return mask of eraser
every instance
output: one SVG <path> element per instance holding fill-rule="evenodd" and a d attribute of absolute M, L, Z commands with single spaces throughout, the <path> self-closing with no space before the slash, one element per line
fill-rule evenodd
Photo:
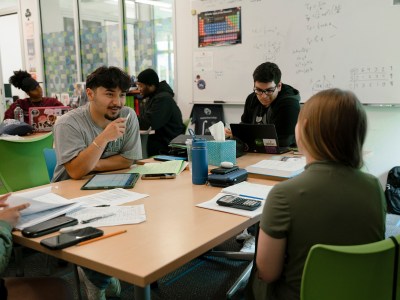
<path fill-rule="evenodd" d="M 231 168 L 235 165 L 231 162 L 228 162 L 224 161 L 226 162 L 221 162 L 220 166 L 223 168 Z"/>

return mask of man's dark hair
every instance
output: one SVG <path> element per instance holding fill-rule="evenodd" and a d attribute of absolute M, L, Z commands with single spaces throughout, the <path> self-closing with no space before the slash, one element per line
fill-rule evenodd
<path fill-rule="evenodd" d="M 111 67 L 102 66 L 97 69 L 93 72 L 87 76 L 86 83 L 86 88 L 89 88 L 93 90 L 99 87 L 103 87 L 109 89 L 118 87 L 125 92 L 129 90 L 131 82 L 130 77 L 127 73 L 120 69 L 121 68 L 111 66 Z"/>
<path fill-rule="evenodd" d="M 269 62 L 265 62 L 258 66 L 253 73 L 253 78 L 255 83 L 256 81 L 266 83 L 274 81 L 276 85 L 277 84 L 281 81 L 281 72 L 279 68 L 276 64 Z"/>

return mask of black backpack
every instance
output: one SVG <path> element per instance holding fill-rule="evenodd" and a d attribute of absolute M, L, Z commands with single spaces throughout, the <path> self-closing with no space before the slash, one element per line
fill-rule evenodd
<path fill-rule="evenodd" d="M 396 166 L 391 169 L 388 174 L 386 187 L 385 192 L 386 199 L 387 205 L 387 212 L 390 213 L 400 215 L 400 166 Z"/>

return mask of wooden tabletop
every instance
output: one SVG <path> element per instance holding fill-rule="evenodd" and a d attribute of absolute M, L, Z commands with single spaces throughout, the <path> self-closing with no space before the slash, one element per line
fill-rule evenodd
<path fill-rule="evenodd" d="M 118 278 L 122 280 L 139 286 L 144 287 L 239 233 L 244 229 L 257 222 L 259 217 L 251 219 L 241 216 L 200 208 L 194 205 L 208 200 L 220 192 L 222 188 L 203 185 L 192 185 L 190 172 L 185 169 L 176 179 L 160 180 L 139 180 L 131 191 L 148 194 L 149 197 L 134 202 L 130 204 L 144 204 L 147 219 L 144 223 L 132 225 L 106 227 L 102 228 L 105 234 L 124 229 L 128 232 L 82 246 L 74 246 L 61 250 L 54 251 L 46 249 L 39 244 L 40 240 L 55 234 L 33 239 L 29 239 L 21 236 L 20 232 L 14 232 L 14 241 L 19 244 Z M 76 197 L 92 194 L 100 191 L 83 191 L 79 189 L 87 179 L 82 180 L 69 180 L 51 184 L 53 192 L 70 199 Z M 269 155 L 255 154 L 248 154 L 238 159 L 238 165 L 242 167 L 267 158 Z M 250 182 L 274 185 L 276 181 L 265 178 L 249 178 Z"/>

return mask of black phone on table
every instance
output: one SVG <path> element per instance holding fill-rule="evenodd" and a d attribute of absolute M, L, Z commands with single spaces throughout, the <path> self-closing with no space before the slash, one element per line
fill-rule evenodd
<path fill-rule="evenodd" d="M 143 174 L 141 178 L 141 179 L 145 180 L 152 179 L 171 179 L 176 178 L 176 174 L 174 173 L 155 173 L 151 174 Z"/>
<path fill-rule="evenodd" d="M 261 206 L 261 201 L 243 198 L 237 196 L 231 195 L 226 195 L 224 196 L 223 196 L 217 200 L 217 204 L 223 206 L 241 209 L 248 210 L 254 210 Z"/>
<path fill-rule="evenodd" d="M 22 235 L 29 238 L 33 238 L 42 236 L 50 233 L 55 232 L 64 227 L 67 227 L 72 226 L 78 224 L 78 220 L 74 218 L 65 216 L 60 216 L 55 218 L 54 218 L 37 224 L 32 226 L 27 227 L 22 230 Z"/>
<path fill-rule="evenodd" d="M 66 248 L 70 246 L 75 245 L 81 242 L 104 235 L 102 230 L 92 227 L 86 227 L 69 232 L 60 234 L 40 241 L 41 245 L 53 250 L 57 250 Z"/>

